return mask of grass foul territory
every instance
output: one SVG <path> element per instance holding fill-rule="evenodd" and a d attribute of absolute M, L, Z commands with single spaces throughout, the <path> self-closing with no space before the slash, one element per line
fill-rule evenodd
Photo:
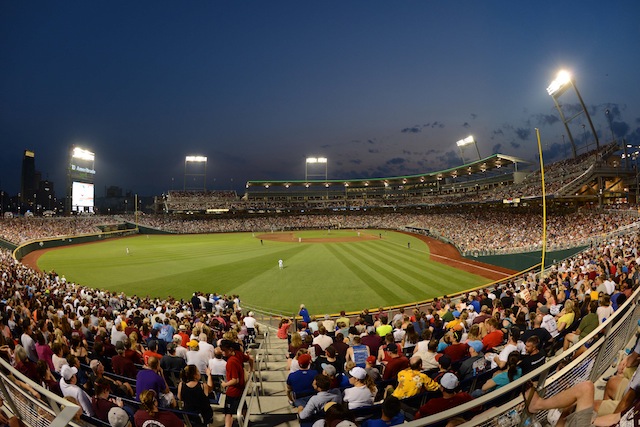
<path fill-rule="evenodd" d="M 428 245 L 413 236 L 384 230 L 323 230 L 267 233 L 240 233 L 197 235 L 142 235 L 51 250 L 44 253 L 38 258 L 38 267 L 44 271 L 54 270 L 70 281 L 95 288 L 126 292 L 130 295 L 187 298 L 195 291 L 239 294 L 242 300 L 255 306 L 292 313 L 304 302 L 314 314 L 394 305 L 427 299 L 482 285 L 488 279 L 430 260 Z M 283 269 L 279 265 L 279 260 L 283 260 Z"/>

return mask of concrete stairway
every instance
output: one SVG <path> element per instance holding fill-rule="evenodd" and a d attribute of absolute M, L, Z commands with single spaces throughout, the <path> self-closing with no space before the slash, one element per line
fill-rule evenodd
<path fill-rule="evenodd" d="M 255 349 L 251 351 L 255 358 L 262 361 L 256 364 L 256 370 L 260 364 L 260 371 L 256 371 L 256 382 L 259 391 L 258 398 L 251 400 L 248 413 L 249 421 L 249 426 L 256 427 L 268 426 L 293 427 L 299 426 L 295 409 L 288 402 L 286 391 L 286 380 L 288 375 L 287 362 L 288 345 L 286 340 L 277 339 L 274 329 L 268 338 L 269 342 L 263 344 L 264 351 L 259 354 Z M 214 419 L 211 427 L 224 426 L 224 417 L 221 408 L 214 408 Z M 264 340 L 263 336 L 259 336 L 256 343 L 261 344 Z M 238 425 L 234 419 L 234 426 Z M 267 326 L 260 325 L 261 329 Z"/>

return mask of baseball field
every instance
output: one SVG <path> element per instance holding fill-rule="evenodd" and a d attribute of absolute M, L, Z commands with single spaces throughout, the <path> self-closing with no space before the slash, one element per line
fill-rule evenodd
<path fill-rule="evenodd" d="M 458 258 L 450 249 L 434 254 L 434 248 L 448 246 L 425 237 L 384 230 L 321 230 L 269 233 L 239 233 L 196 235 L 141 235 L 38 252 L 34 258 L 39 269 L 45 271 L 54 270 L 71 281 L 95 288 L 123 291 L 129 295 L 188 298 L 196 291 L 238 294 L 245 303 L 283 313 L 292 313 L 304 302 L 313 313 L 334 313 L 343 309 L 350 311 L 419 301 L 479 286 L 508 275 L 509 271 Z M 279 268 L 279 260 L 283 261 L 283 268 Z"/>

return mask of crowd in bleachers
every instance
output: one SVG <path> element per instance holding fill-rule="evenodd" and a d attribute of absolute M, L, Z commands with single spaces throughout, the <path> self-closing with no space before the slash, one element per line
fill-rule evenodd
<path fill-rule="evenodd" d="M 36 239 L 42 239 L 76 235 L 100 232 L 98 225 L 115 224 L 119 222 L 112 217 L 102 216 L 75 216 L 71 217 L 58 218 L 30 217 L 0 218 L 0 238 L 8 241 L 17 244 Z"/>
<path fill-rule="evenodd" d="M 230 190 L 193 191 L 177 191 L 173 190 L 168 192 L 164 197 L 164 201 L 167 211 L 171 212 L 176 211 L 202 210 L 213 209 L 229 208 L 233 206 L 233 202 L 238 200 L 237 192 Z"/>
<path fill-rule="evenodd" d="M 339 416 L 352 421 L 361 416 L 382 411 L 383 421 L 395 420 L 393 424 L 361 424 L 366 425 L 394 425 L 402 423 L 405 418 L 419 418 L 435 414 L 464 403 L 507 385 L 544 364 L 549 357 L 564 351 L 574 359 L 587 347 L 574 348 L 574 344 L 588 335 L 613 314 L 629 298 L 640 282 L 639 237 L 635 235 L 619 238 L 591 249 L 556 266 L 544 280 L 537 280 L 533 274 L 521 280 L 463 295 L 461 299 L 438 298 L 421 310 L 389 312 L 381 307 L 376 313 L 365 310 L 356 319 L 312 317 L 303 305 L 296 320 L 280 322 L 279 336 L 289 340 L 290 373 L 287 382 L 291 400 L 298 409 L 302 426 L 324 417 L 334 419 L 332 402 L 343 403 Z M 448 425 L 460 424 L 490 407 L 504 403 L 513 397 L 507 394 L 450 421 Z M 636 351 L 622 360 L 617 378 L 630 377 L 638 363 L 639 344 Z M 622 409 L 596 402 L 595 408 L 601 416 L 631 410 L 640 396 L 636 396 Z M 617 381 L 615 386 L 624 392 L 629 381 L 620 386 Z M 639 387 L 632 378 L 632 388 Z"/>
<path fill-rule="evenodd" d="M 112 293 L 70 283 L 54 272 L 38 273 L 14 260 L 8 251 L 0 250 L 0 355 L 20 372 L 51 391 L 66 397 L 81 406 L 86 420 L 99 425 L 101 421 L 116 427 L 124 427 L 129 420 L 139 427 L 151 419 L 167 426 L 183 425 L 182 418 L 187 416 L 195 426 L 210 423 L 212 415 L 211 402 L 218 399 L 220 391 L 226 390 L 226 414 L 234 414 L 244 386 L 245 370 L 253 370 L 253 360 L 245 350 L 259 332 L 254 318 L 241 310 L 239 296 L 194 293 L 190 301 L 163 299 Z M 15 382 L 38 399 L 43 397 L 25 382 L 14 378 Z"/>

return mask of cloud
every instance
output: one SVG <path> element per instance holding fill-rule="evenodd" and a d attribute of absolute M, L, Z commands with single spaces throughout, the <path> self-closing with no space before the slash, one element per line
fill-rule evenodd
<path fill-rule="evenodd" d="M 367 142 L 367 143 L 372 144 L 372 145 L 376 143 L 376 141 L 372 139 L 368 139 Z"/>
<path fill-rule="evenodd" d="M 412 155 L 412 152 L 409 150 L 404 149 L 403 151 L 402 149 L 402 153 L 406 155 Z"/>
<path fill-rule="evenodd" d="M 504 131 L 501 129 L 497 129 L 495 130 L 491 133 L 495 136 L 499 135 L 502 136 L 504 135 Z"/>
<path fill-rule="evenodd" d="M 467 128 L 467 129 L 471 127 L 469 123 L 468 122 L 464 122 L 462 126 L 462 127 Z"/>
<path fill-rule="evenodd" d="M 369 149 L 368 152 L 372 154 L 380 153 L 379 152 L 379 150 L 377 149 Z"/>
<path fill-rule="evenodd" d="M 437 158 L 439 165 L 436 165 L 436 168 L 445 169 L 462 165 L 461 160 L 458 153 L 454 150 L 450 150 L 439 156 Z"/>
<path fill-rule="evenodd" d="M 625 122 L 621 122 L 613 121 L 611 124 L 611 128 L 615 136 L 619 138 L 626 136 L 630 129 L 630 126 Z"/>
<path fill-rule="evenodd" d="M 423 130 L 418 126 L 412 126 L 414 127 L 405 128 L 400 131 L 403 133 L 419 133 Z"/>
<path fill-rule="evenodd" d="M 499 153 L 502 147 L 502 144 L 500 143 L 496 144 L 492 147 L 492 154 L 494 154 Z"/>
<path fill-rule="evenodd" d="M 531 134 L 531 129 L 517 128 L 516 131 L 515 131 L 518 138 L 525 141 L 528 140 Z"/>
<path fill-rule="evenodd" d="M 474 113 L 471 113 L 471 117 L 474 121 L 478 116 L 478 115 Z"/>
<path fill-rule="evenodd" d="M 360 159 L 350 159 L 349 162 L 350 163 L 358 165 L 362 163 L 362 160 Z"/>
<path fill-rule="evenodd" d="M 388 165 L 397 165 L 404 164 L 406 161 L 406 159 L 398 157 L 390 159 L 385 163 Z"/>
<path fill-rule="evenodd" d="M 510 144 L 511 147 L 515 149 L 521 148 L 519 147 L 522 145 L 514 141 L 511 141 Z"/>
<path fill-rule="evenodd" d="M 538 114 L 534 116 L 534 119 L 538 125 L 542 126 L 545 125 L 552 125 L 560 120 L 558 117 L 552 114 Z"/>
<path fill-rule="evenodd" d="M 442 123 L 437 121 L 434 121 L 431 125 L 430 127 L 433 128 L 443 128 L 446 126 Z"/>
<path fill-rule="evenodd" d="M 550 160 L 558 160 L 565 157 L 568 151 L 567 144 L 554 143 L 549 146 L 545 148 L 543 146 L 543 155 L 546 164 Z"/>

